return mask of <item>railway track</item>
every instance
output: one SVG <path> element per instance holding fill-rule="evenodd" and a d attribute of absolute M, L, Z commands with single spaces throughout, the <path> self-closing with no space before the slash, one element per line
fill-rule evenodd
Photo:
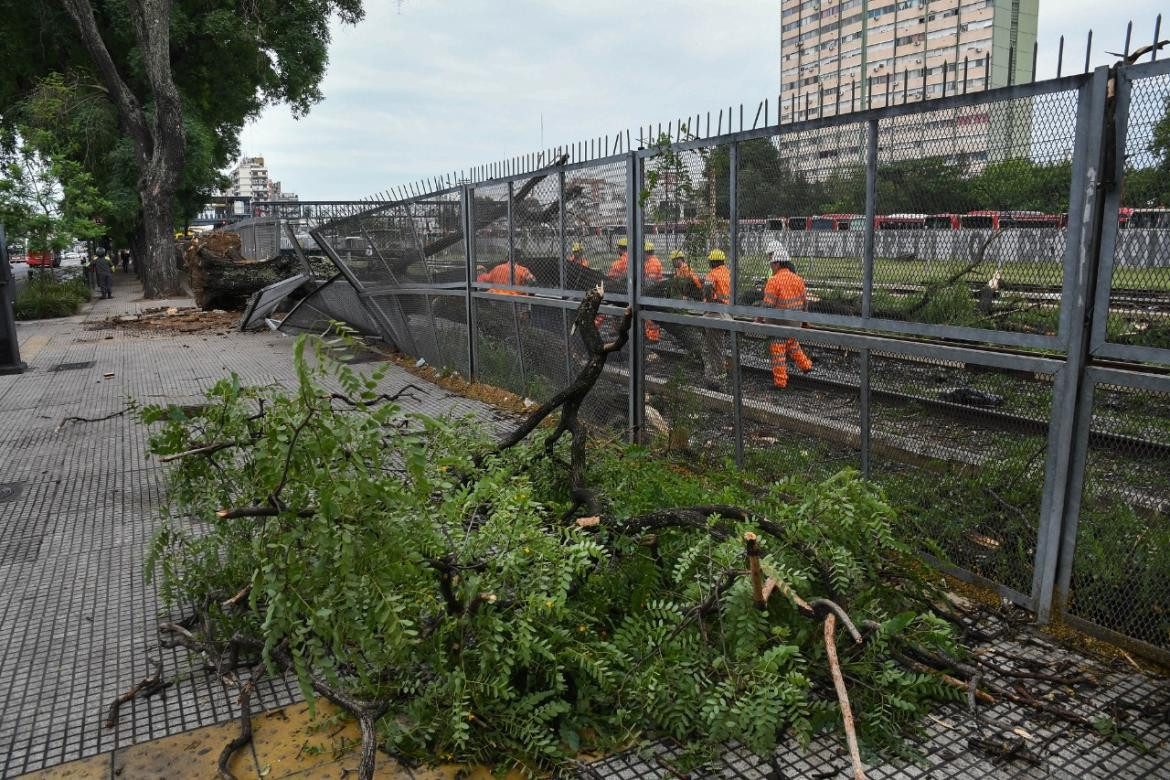
<path fill-rule="evenodd" d="M 871 397 L 904 405 L 916 405 L 953 419 L 977 422 L 984 426 L 1010 433 L 1021 433 L 1033 435 L 1047 435 L 1049 425 L 1047 420 L 993 408 L 958 403 L 920 393 L 896 391 L 871 383 Z M 1130 454 L 1152 455 L 1162 458 L 1170 458 L 1170 441 L 1162 442 L 1098 429 L 1090 432 L 1090 446 Z M 818 376 L 815 371 L 811 374 L 801 374 L 794 370 L 790 371 L 789 386 L 798 389 L 819 389 L 854 397 L 860 395 L 860 379 L 850 380 L 837 371 L 838 376 Z M 755 385 L 771 387 L 771 369 L 755 356 L 741 352 L 741 375 L 745 373 L 756 378 Z M 689 357 L 678 347 L 659 345 L 651 351 L 676 366 Z M 933 361 L 890 355 L 878 355 L 892 359 L 954 369 L 960 365 L 949 361 Z M 839 349 L 814 347 L 816 351 L 845 353 Z"/>
<path fill-rule="evenodd" d="M 1110 309 L 1117 313 L 1148 314 L 1170 314 L 1170 292 L 1125 288 L 1113 288 L 1110 298 Z M 1062 296 L 1060 284 L 1048 285 L 1000 282 L 997 289 L 1000 296 L 1012 296 L 1020 298 L 1029 304 L 1058 306 Z M 859 282 L 834 279 L 805 278 L 809 291 L 824 290 L 844 290 L 855 294 L 860 298 L 862 287 Z M 913 283 L 873 283 L 874 290 L 888 293 L 901 298 L 921 294 L 926 290 L 926 285 Z M 967 284 L 975 298 L 986 287 L 986 283 L 972 282 Z"/>

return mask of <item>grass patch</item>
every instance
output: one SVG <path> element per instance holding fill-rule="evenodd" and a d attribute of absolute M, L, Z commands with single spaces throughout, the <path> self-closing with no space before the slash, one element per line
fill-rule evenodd
<path fill-rule="evenodd" d="M 76 276 L 64 281 L 58 279 L 54 274 L 41 272 L 30 276 L 29 280 L 16 296 L 14 303 L 14 315 L 17 320 L 31 320 L 64 317 L 76 314 L 81 304 L 90 300 L 92 292 L 82 277 Z"/>

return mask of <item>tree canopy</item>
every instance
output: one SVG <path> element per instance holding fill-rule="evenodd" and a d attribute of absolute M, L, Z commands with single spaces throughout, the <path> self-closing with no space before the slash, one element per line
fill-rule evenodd
<path fill-rule="evenodd" d="M 320 83 L 327 66 L 331 19 L 354 24 L 363 16 L 361 0 L 62 0 L 44 3 L 0 0 L 0 17 L 5 19 L 6 34 L 0 37 L 0 119 L 50 160 L 70 160 L 91 176 L 106 202 L 106 221 L 115 240 L 132 242 L 161 192 L 168 221 L 180 222 L 193 215 L 219 182 L 219 173 L 239 152 L 239 131 L 267 105 L 288 103 L 295 115 L 305 114 L 321 97 Z M 156 170 L 154 196 L 144 196 L 149 171 Z M 158 174 L 163 156 L 172 164 L 162 179 Z M 160 35 L 156 20 L 166 19 Z"/>

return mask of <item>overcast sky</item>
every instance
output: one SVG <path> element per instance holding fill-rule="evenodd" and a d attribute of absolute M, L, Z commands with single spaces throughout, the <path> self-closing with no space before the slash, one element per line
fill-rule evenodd
<path fill-rule="evenodd" d="M 242 133 L 243 153 L 264 156 L 271 176 L 304 199 L 358 199 L 418 179 L 618 131 L 744 103 L 749 122 L 760 100 L 770 95 L 773 113 L 779 78 L 779 1 L 757 0 L 366 0 L 366 19 L 355 27 L 335 25 L 328 72 L 321 87 L 326 98 L 301 120 L 293 119 L 286 106 L 271 107 Z M 1165 3 L 1154 0 L 1040 0 L 1038 79 L 1055 75 L 1058 36 L 1066 36 L 1065 69 L 1083 65 L 1086 32 L 1094 30 L 1093 64 L 1113 61 L 1105 52 L 1122 50 L 1127 20 L 1135 20 L 1134 48 L 1151 40 L 1154 19 Z M 1161 37 L 1170 35 L 1168 18 Z"/>

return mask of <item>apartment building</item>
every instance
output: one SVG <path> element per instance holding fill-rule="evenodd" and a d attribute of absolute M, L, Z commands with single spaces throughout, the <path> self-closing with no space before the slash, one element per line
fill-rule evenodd
<path fill-rule="evenodd" d="M 781 0 L 781 115 L 815 118 L 993 88 L 1031 80 L 1039 0 Z M 916 137 L 895 137 L 892 147 L 884 150 L 888 159 L 903 159 L 924 154 L 943 153 L 962 156 L 974 166 L 1018 154 L 1030 144 L 1031 109 L 1024 104 L 996 110 L 958 109 L 915 122 L 921 128 Z M 799 141 L 800 156 L 823 160 L 843 144 L 857 153 L 855 131 L 810 134 Z"/>
<path fill-rule="evenodd" d="M 242 157 L 238 165 L 228 174 L 231 183 L 226 194 L 233 196 L 246 196 L 251 198 L 255 201 L 261 201 L 269 199 L 270 185 L 269 175 L 263 157 Z"/>

